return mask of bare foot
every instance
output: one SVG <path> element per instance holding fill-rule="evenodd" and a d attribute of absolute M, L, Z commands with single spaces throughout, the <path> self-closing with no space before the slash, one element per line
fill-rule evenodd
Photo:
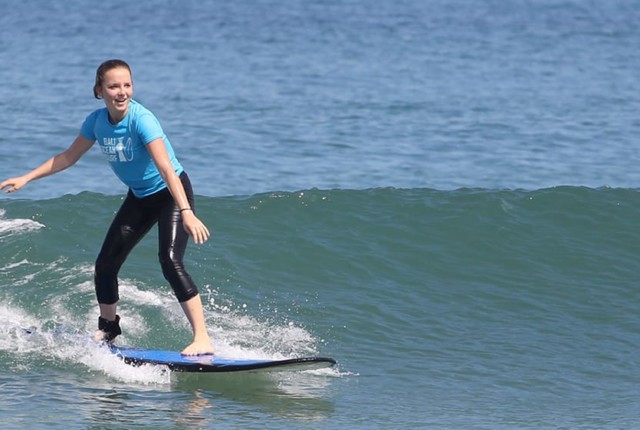
<path fill-rule="evenodd" d="M 106 337 L 106 333 L 105 332 L 101 330 L 97 330 L 94 334 L 93 336 L 93 340 L 98 342 L 103 341 L 104 341 Z"/>
<path fill-rule="evenodd" d="M 215 350 L 209 339 L 199 341 L 195 341 L 183 349 L 181 352 L 182 355 L 192 356 L 203 355 L 211 355 L 215 353 Z"/>
<path fill-rule="evenodd" d="M 112 343 L 113 341 L 114 340 L 109 341 L 108 338 L 107 333 L 102 330 L 98 330 L 94 333 L 93 337 L 93 341 L 99 342 Z"/>

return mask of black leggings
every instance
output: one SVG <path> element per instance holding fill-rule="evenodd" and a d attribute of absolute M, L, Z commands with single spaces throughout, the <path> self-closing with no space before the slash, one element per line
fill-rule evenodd
<path fill-rule="evenodd" d="M 185 302 L 198 294 L 198 289 L 184 267 L 183 258 L 188 240 L 188 234 L 183 227 L 179 208 L 167 188 L 145 198 L 136 198 L 130 190 L 110 227 L 96 261 L 94 277 L 97 299 L 100 304 L 114 304 L 119 300 L 118 287 L 118 272 L 132 249 L 140 241 L 156 222 L 158 223 L 159 249 L 159 258 L 164 277 L 171 285 L 179 302 Z M 191 207 L 194 208 L 193 190 L 188 175 L 184 172 L 179 176 Z"/>

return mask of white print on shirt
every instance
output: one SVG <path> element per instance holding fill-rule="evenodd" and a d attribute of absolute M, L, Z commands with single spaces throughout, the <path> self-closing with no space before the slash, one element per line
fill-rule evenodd
<path fill-rule="evenodd" d="M 110 138 L 105 137 L 101 146 L 102 153 L 106 155 L 109 162 L 128 162 L 133 160 L 132 142 L 130 136 L 127 140 L 125 145 L 124 141 L 124 137 Z"/>

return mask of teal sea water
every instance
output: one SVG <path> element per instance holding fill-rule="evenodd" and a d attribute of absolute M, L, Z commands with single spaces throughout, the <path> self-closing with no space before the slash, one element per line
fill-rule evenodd
<path fill-rule="evenodd" d="M 90 94 L 96 66 L 106 58 L 121 57 L 133 66 L 136 98 L 157 114 L 195 185 L 198 213 L 213 232 L 210 242 L 189 248 L 186 262 L 202 293 L 211 336 L 221 354 L 243 357 L 280 358 L 304 355 L 332 356 L 339 361 L 335 369 L 299 373 L 208 375 L 174 374 L 157 367 L 132 368 L 85 339 L 95 328 L 98 312 L 93 290 L 92 265 L 108 226 L 125 193 L 96 148 L 72 168 L 0 200 L 0 428 L 137 429 L 147 428 L 312 429 L 631 429 L 640 427 L 638 279 L 640 249 L 638 180 L 640 2 L 636 0 L 591 1 L 551 0 L 530 1 L 412 0 L 371 2 L 356 0 L 122 2 L 9 0 L 0 4 L 0 154 L 2 179 L 24 173 L 71 143 L 86 115 L 102 105 Z M 158 266 L 155 231 L 133 251 L 121 273 L 122 344 L 179 350 L 189 339 L 189 327 Z"/>
<path fill-rule="evenodd" d="M 636 190 L 602 188 L 560 187 L 530 191 L 394 189 L 277 192 L 241 197 L 200 197 L 199 214 L 216 226 L 213 240 L 190 251 L 187 264 L 203 291 L 209 326 L 221 354 L 275 358 L 319 354 L 338 358 L 337 369 L 297 374 L 190 377 L 123 365 L 105 351 L 74 338 L 61 343 L 57 331 L 74 334 L 93 331 L 96 312 L 90 268 L 106 226 L 121 198 L 88 192 L 45 200 L 6 200 L 0 224 L 0 244 L 3 254 L 0 317 L 0 350 L 3 422 L 13 429 L 37 421 L 45 427 L 62 421 L 74 427 L 135 428 L 139 427 L 258 428 L 284 428 L 635 428 L 639 388 L 637 348 L 640 342 L 637 277 L 640 238 L 635 224 L 640 212 L 640 199 Z M 187 324 L 157 268 L 154 233 L 141 243 L 123 269 L 121 311 L 125 331 L 121 343 L 152 347 L 179 348 L 190 338 Z M 38 336 L 23 334 L 21 327 L 36 327 Z"/>

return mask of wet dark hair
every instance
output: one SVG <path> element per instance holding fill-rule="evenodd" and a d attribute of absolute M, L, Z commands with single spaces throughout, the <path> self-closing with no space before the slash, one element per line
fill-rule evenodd
<path fill-rule="evenodd" d="M 104 62 L 97 68 L 96 73 L 96 77 L 95 84 L 93 88 L 94 97 L 97 99 L 100 99 L 97 90 L 103 83 L 104 75 L 109 71 L 113 69 L 121 67 L 127 69 L 131 76 L 131 69 L 129 65 L 125 61 L 118 59 L 112 59 Z"/>

